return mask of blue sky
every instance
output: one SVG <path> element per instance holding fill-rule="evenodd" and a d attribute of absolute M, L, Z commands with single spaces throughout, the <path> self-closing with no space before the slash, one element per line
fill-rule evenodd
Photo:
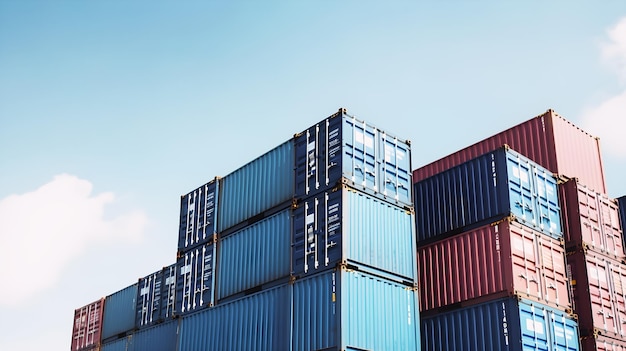
<path fill-rule="evenodd" d="M 359 118 L 412 141 L 414 168 L 552 109 L 601 139 L 609 196 L 626 195 L 626 145 L 624 112 L 626 108 L 626 2 L 528 1 L 513 4 L 497 1 L 399 1 L 388 4 L 373 1 L 227 2 L 205 1 L 0 1 L 0 260 L 5 268 L 0 280 L 11 283 L 0 296 L 0 350 L 68 350 L 74 309 L 124 287 L 175 260 L 179 196 L 217 176 L 223 176 L 343 107 Z"/>

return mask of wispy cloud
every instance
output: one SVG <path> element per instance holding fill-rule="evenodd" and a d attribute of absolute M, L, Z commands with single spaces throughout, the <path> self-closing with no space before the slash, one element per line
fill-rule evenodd
<path fill-rule="evenodd" d="M 58 279 L 62 271 L 70 262 L 90 245 L 113 241 L 140 241 L 147 223 L 147 217 L 142 211 L 136 211 L 112 218 L 104 217 L 106 207 L 114 204 L 115 196 L 110 191 L 92 195 L 93 186 L 90 182 L 71 175 L 63 174 L 54 177 L 52 181 L 31 192 L 18 195 L 12 195 L 0 200 L 0 265 L 6 269 L 0 270 L 0 281 L 11 282 L 11 289 L 0 289 L 0 304 L 9 305 L 17 305 L 43 290 L 53 285 Z"/>
<path fill-rule="evenodd" d="M 615 156 L 626 158 L 626 140 L 623 133 L 626 123 L 626 16 L 615 25 L 607 30 L 606 37 L 600 47 L 602 59 L 614 72 L 622 85 L 622 92 L 612 95 L 597 105 L 587 109 L 582 114 L 582 126 L 597 135 L 601 135 L 601 141 L 603 149 L 607 152 Z"/>

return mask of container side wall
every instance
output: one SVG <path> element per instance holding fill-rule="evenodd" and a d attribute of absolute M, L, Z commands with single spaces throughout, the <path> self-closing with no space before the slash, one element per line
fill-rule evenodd
<path fill-rule="evenodd" d="M 131 351 L 132 349 L 132 336 L 130 336 L 110 342 L 103 344 L 100 350 L 103 351 Z"/>
<path fill-rule="evenodd" d="M 241 299 L 188 315 L 181 320 L 178 350 L 193 351 L 218 350 L 240 350 L 261 351 L 290 350 L 290 329 L 291 285 L 283 285 L 283 286 L 254 294 Z"/>
<path fill-rule="evenodd" d="M 134 329 L 137 304 L 137 293 L 138 283 L 135 284 L 106 297 L 103 320 L 102 337 L 103 341 L 109 338 L 117 336 L 122 336 L 126 333 Z"/>
<path fill-rule="evenodd" d="M 291 248 L 291 209 L 289 208 L 277 214 L 249 226 L 220 240 L 217 268 L 218 272 L 218 300 L 260 285 L 285 277 L 289 276 L 290 272 Z"/>
<path fill-rule="evenodd" d="M 219 194 L 218 232 L 222 232 L 235 225 L 283 203 L 289 201 L 293 198 L 294 178 L 294 155 L 293 140 L 289 140 L 221 179 Z"/>
<path fill-rule="evenodd" d="M 178 327 L 179 321 L 177 320 L 160 324 L 137 332 L 133 334 L 132 341 L 133 346 L 132 351 L 171 351 L 176 349 L 178 338 Z"/>
<path fill-rule="evenodd" d="M 626 351 L 626 341 L 607 337 L 606 336 L 598 335 L 599 336 L 588 337 L 582 338 L 581 342 L 583 351 Z"/>

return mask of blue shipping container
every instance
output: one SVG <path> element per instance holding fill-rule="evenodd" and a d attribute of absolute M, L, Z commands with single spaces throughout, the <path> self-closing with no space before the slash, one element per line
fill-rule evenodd
<path fill-rule="evenodd" d="M 327 350 L 380 350 L 409 351 L 419 350 L 420 343 L 418 295 L 416 289 L 360 272 L 343 270 L 333 270 L 299 280 L 293 284 L 293 306 L 292 351 Z"/>
<path fill-rule="evenodd" d="M 289 140 L 242 167 L 224 177 L 220 182 L 218 220 L 218 231 L 222 233 L 230 228 L 264 213 L 263 212 L 269 210 L 286 202 L 291 202 L 293 198 L 294 178 L 294 155 L 293 140 Z"/>
<path fill-rule="evenodd" d="M 416 248 L 414 230 L 414 216 L 412 212 L 344 185 L 338 190 L 324 192 L 300 202 L 294 212 L 293 224 L 294 228 L 293 253 L 293 274 L 297 276 L 308 275 L 336 267 L 338 263 L 358 264 L 363 269 L 369 268 L 389 275 L 390 280 L 394 276 L 401 280 L 414 281 L 416 276 Z"/>
<path fill-rule="evenodd" d="M 245 291 L 290 275 L 291 269 L 291 209 L 290 207 L 274 215 L 253 224 L 224 238 L 220 238 L 218 243 L 217 276 L 218 301 L 226 297 Z"/>
<path fill-rule="evenodd" d="M 214 278 L 215 274 L 214 270 L 215 244 L 209 243 L 191 250 L 183 254 L 177 261 L 177 268 L 176 291 L 175 297 L 176 301 L 175 313 L 182 315 L 204 308 L 212 306 L 214 301 L 215 282 Z"/>
<path fill-rule="evenodd" d="M 350 182 L 352 186 L 398 204 L 411 206 L 412 202 L 411 192 L 412 180 L 410 142 L 400 139 L 365 122 L 358 120 L 347 114 L 344 109 L 295 136 L 296 159 L 296 187 L 295 196 L 300 199 L 328 190 L 344 179 Z"/>
<path fill-rule="evenodd" d="M 197 246 L 208 242 L 212 240 L 214 235 L 217 231 L 217 226 L 216 221 L 217 217 L 216 212 L 219 208 L 217 204 L 219 184 L 218 177 L 210 182 L 181 197 L 180 215 L 178 245 L 178 251 L 185 251 Z"/>
<path fill-rule="evenodd" d="M 291 304 L 291 285 L 283 285 L 278 287 L 263 291 L 252 295 L 191 314 L 181 319 L 178 350 L 185 351 L 227 350 L 265 351 L 290 350 Z"/>
<path fill-rule="evenodd" d="M 173 318 L 176 314 L 176 291 L 177 287 L 176 283 L 177 273 L 177 263 L 164 267 L 162 271 L 162 275 L 163 279 L 161 297 L 162 298 L 161 307 L 162 307 L 161 316 L 163 320 L 167 320 Z"/>
<path fill-rule="evenodd" d="M 155 325 L 155 326 L 138 331 L 132 336 L 132 344 L 128 351 L 169 351 L 176 350 L 176 346 L 178 341 L 179 320 L 175 320 Z"/>
<path fill-rule="evenodd" d="M 162 306 L 161 305 L 162 301 L 161 292 L 162 294 L 163 275 L 163 271 L 161 270 L 139 279 L 137 292 L 136 327 L 139 328 L 145 327 L 161 321 Z"/>
<path fill-rule="evenodd" d="M 451 235 L 487 224 L 511 215 L 522 224 L 556 238 L 563 237 L 561 225 L 561 212 L 558 198 L 557 181 L 554 175 L 544 168 L 527 158 L 505 146 L 455 167 L 428 178 L 415 184 L 414 196 L 418 243 L 426 243 L 440 236 Z"/>
<path fill-rule="evenodd" d="M 138 284 L 136 283 L 128 287 L 106 297 L 103 316 L 102 337 L 103 342 L 113 338 L 122 337 L 135 328 L 135 320 L 137 304 L 137 294 Z"/>
<path fill-rule="evenodd" d="M 564 312 L 529 300 L 519 299 L 514 297 L 501 299 L 432 316 L 422 318 L 422 350 L 427 351 L 575 351 L 580 350 L 578 328 L 577 321 Z"/>
<path fill-rule="evenodd" d="M 131 351 L 132 347 L 132 336 L 127 336 L 127 337 L 115 340 L 116 341 L 109 342 L 102 345 L 100 350 L 103 351 Z M 99 349 L 95 348 L 97 349 L 92 349 L 96 351 Z"/>
<path fill-rule="evenodd" d="M 626 195 L 617 199 L 618 203 L 619 211 L 620 215 L 621 225 L 624 230 L 625 233 L 626 231 Z M 626 234 L 622 235 L 623 246 L 626 251 Z"/>

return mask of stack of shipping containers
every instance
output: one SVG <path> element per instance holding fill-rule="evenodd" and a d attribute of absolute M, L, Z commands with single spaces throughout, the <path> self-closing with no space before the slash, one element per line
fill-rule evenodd
<path fill-rule="evenodd" d="M 571 297 L 569 256 L 565 255 L 569 230 L 562 217 L 567 216 L 567 205 L 562 198 L 562 185 L 554 185 L 573 177 L 604 193 L 605 184 L 598 139 L 583 131 L 549 109 L 543 114 L 414 171 L 416 215 L 420 269 L 421 306 L 423 310 L 422 342 L 425 350 L 481 349 L 486 350 L 578 350 L 580 346 L 576 315 L 577 301 Z M 503 153 L 508 155 L 507 167 L 500 160 Z M 433 283 L 428 281 L 428 274 L 432 274 Z M 449 213 L 447 218 L 437 212 Z M 504 188 L 496 193 L 495 188 Z"/>
<path fill-rule="evenodd" d="M 71 350 L 101 349 L 106 351 L 129 350 L 336 350 L 359 349 L 384 350 L 419 350 L 419 313 L 416 283 L 416 248 L 412 205 L 411 156 L 409 143 L 355 118 L 342 109 L 336 113 L 226 176 L 217 178 L 181 197 L 180 222 L 176 263 L 142 278 L 136 283 L 96 303 L 77 310 Z M 90 323 L 99 327 L 94 331 Z"/>

